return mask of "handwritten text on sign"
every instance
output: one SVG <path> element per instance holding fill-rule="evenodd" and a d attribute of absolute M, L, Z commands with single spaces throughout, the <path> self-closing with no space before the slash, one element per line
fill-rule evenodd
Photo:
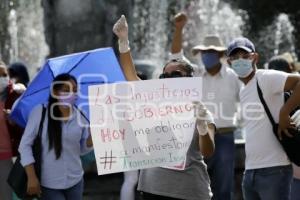
<path fill-rule="evenodd" d="M 90 86 L 89 91 L 90 121 L 97 165 L 99 175 L 131 170 L 163 166 L 178 166 L 185 162 L 186 153 L 191 142 L 195 126 L 195 122 L 194 111 L 192 101 L 201 100 L 202 88 L 202 78 L 174 78 L 172 79 L 165 79 L 117 83 L 113 84 Z"/>

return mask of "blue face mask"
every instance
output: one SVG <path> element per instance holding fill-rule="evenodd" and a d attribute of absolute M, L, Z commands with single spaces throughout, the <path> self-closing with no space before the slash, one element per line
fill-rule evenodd
<path fill-rule="evenodd" d="M 240 78 L 245 78 L 250 75 L 253 70 L 252 64 L 253 62 L 253 60 L 249 59 L 244 59 L 241 58 L 234 60 L 231 62 L 231 66 L 232 68 Z"/>
<path fill-rule="evenodd" d="M 219 63 L 220 63 L 220 60 L 218 52 L 204 52 L 206 53 L 201 53 L 201 58 L 204 65 L 206 69 L 210 69 L 214 67 Z"/>

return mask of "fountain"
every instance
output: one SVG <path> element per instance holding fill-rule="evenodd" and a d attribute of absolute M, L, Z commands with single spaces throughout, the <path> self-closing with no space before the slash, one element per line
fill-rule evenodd
<path fill-rule="evenodd" d="M 186 31 L 184 35 L 185 39 L 184 47 L 189 50 L 197 44 L 201 44 L 205 36 L 211 34 L 220 36 L 224 43 L 224 45 L 228 44 L 233 38 L 238 37 L 242 35 L 242 28 L 244 25 L 243 16 L 247 14 L 241 10 L 234 10 L 229 4 L 219 0 L 206 1 L 204 0 L 194 0 L 189 2 L 184 9 L 190 19 L 187 25 Z"/>
<path fill-rule="evenodd" d="M 247 11 L 235 8 L 228 3 L 221 0 L 203 0 L 163 1 L 156 0 L 150 1 L 134 0 L 133 14 L 131 18 L 131 45 L 133 52 L 135 58 L 151 60 L 154 65 L 159 68 L 167 61 L 172 37 L 172 19 L 175 14 L 180 11 L 184 11 L 187 15 L 189 19 L 184 31 L 183 40 L 183 46 L 185 53 L 189 59 L 196 62 L 190 51 L 192 47 L 203 42 L 204 37 L 209 34 L 215 34 L 220 36 L 226 46 L 232 39 L 243 35 L 248 36 L 251 29 L 247 22 L 249 18 Z M 259 31 L 254 35 L 252 34 L 250 38 L 254 42 L 261 56 L 261 63 L 263 63 L 273 56 L 287 51 L 292 53 L 293 56 L 296 57 L 294 39 L 293 34 L 295 30 L 287 14 L 281 13 L 274 20 L 270 25 Z"/>
<path fill-rule="evenodd" d="M 161 66 L 163 61 L 166 57 L 166 50 L 168 27 L 168 11 L 167 13 L 168 5 L 168 1 L 159 1 L 155 0 L 146 2 L 141 0 L 135 0 L 133 11 L 132 22 L 132 26 L 130 31 L 132 35 L 131 44 L 135 58 L 142 59 L 146 59 L 150 60 L 157 66 Z"/>
<path fill-rule="evenodd" d="M 43 0 L 43 9 L 40 1 L 32 0 L 24 1 L 10 0 L 11 4 L 18 1 L 17 5 L 12 6 L 8 16 L 10 43 L 8 41 L 10 62 L 21 60 L 28 64 L 31 76 L 36 72 L 36 68 L 40 67 L 47 55 L 56 56 L 86 50 L 103 46 L 115 46 L 116 41 L 111 32 L 111 26 L 121 13 L 133 13 L 127 14 L 130 27 L 130 36 L 131 46 L 135 59 L 149 59 L 159 70 L 168 58 L 172 36 L 172 17 L 181 10 L 187 13 L 189 20 L 184 32 L 184 40 L 183 47 L 188 58 L 195 61 L 189 50 L 195 45 L 201 43 L 206 34 L 218 34 L 226 45 L 232 38 L 243 35 L 248 35 L 247 22 L 248 16 L 246 11 L 231 6 L 228 1 L 220 0 L 184 0 L 180 1 L 172 0 L 154 0 L 150 1 L 134 0 L 120 3 L 116 1 L 108 2 L 89 0 L 81 6 L 81 1 L 77 0 L 71 4 L 66 0 L 53 1 Z M 295 52 L 293 33 L 294 29 L 287 14 L 280 14 L 273 23 L 250 37 L 255 43 L 263 61 L 273 56 L 285 51 Z M 50 49 L 50 53 L 46 44 L 45 37 Z M 43 25 L 43 16 L 45 17 Z M 64 9 L 67 7 L 72 9 Z M 79 18 L 73 16 L 80 16 Z"/>
<path fill-rule="evenodd" d="M 167 59 L 170 48 L 172 27 L 172 19 L 175 14 L 180 11 L 184 11 L 188 15 L 189 20 L 185 28 L 183 46 L 187 55 L 190 59 L 194 59 L 189 51 L 192 47 L 202 42 L 204 37 L 209 34 L 217 34 L 222 38 L 225 44 L 229 42 L 233 38 L 242 35 L 243 18 L 240 16 L 245 14 L 245 12 L 240 10 L 233 10 L 228 3 L 225 3 L 219 0 L 213 0 L 209 1 L 205 0 L 186 0 L 177 2 L 175 1 L 161 1 L 155 0 L 147 2 L 139 0 L 135 0 L 133 11 L 132 24 L 132 47 L 135 57 L 150 60 L 157 66 L 163 66 Z"/>
<path fill-rule="evenodd" d="M 284 13 L 281 13 L 276 17 L 270 25 L 266 27 L 258 33 L 257 42 L 258 45 L 259 43 L 259 48 L 257 48 L 257 49 L 259 53 L 263 53 L 261 56 L 263 60 L 267 61 L 274 56 L 281 54 L 285 52 L 289 52 L 294 56 L 292 57 L 296 58 L 294 37 L 293 36 L 294 28 L 290 20 L 288 15 Z"/>
<path fill-rule="evenodd" d="M 31 77 L 35 74 L 37 70 L 44 62 L 45 58 L 48 54 L 48 47 L 45 41 L 43 22 L 43 10 L 40 1 L 32 0 L 25 1 L 18 1 L 17 6 L 10 10 L 8 18 L 9 25 L 8 27 L 10 38 L 10 58 L 9 63 L 20 61 L 24 62 L 28 67 L 29 73 Z"/>

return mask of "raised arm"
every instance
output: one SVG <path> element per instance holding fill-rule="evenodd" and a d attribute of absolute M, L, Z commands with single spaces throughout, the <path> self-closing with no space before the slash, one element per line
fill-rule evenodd
<path fill-rule="evenodd" d="M 131 54 L 129 45 L 128 34 L 128 25 L 126 19 L 124 15 L 122 15 L 120 19 L 116 22 L 113 28 L 113 32 L 117 35 L 120 55 L 120 61 L 121 67 L 125 76 L 128 81 L 133 81 L 140 80 L 137 75 L 136 71 Z"/>
<path fill-rule="evenodd" d="M 173 54 L 180 53 L 182 49 L 182 35 L 183 29 L 187 21 L 187 17 L 186 14 L 182 13 L 178 13 L 174 18 L 175 31 L 174 31 L 172 43 L 171 49 L 171 53 Z"/>
<path fill-rule="evenodd" d="M 293 91 L 292 95 L 290 97 L 280 110 L 279 119 L 279 124 L 278 133 L 280 140 L 282 137 L 282 132 L 286 134 L 288 136 L 292 137 L 292 135 L 288 132 L 287 128 L 294 128 L 295 125 L 290 118 L 289 114 L 298 106 L 299 106 L 300 98 L 300 75 L 290 74 L 287 78 L 285 83 L 284 90 L 285 91 Z"/>
<path fill-rule="evenodd" d="M 186 24 L 187 20 L 187 15 L 183 13 L 178 13 L 174 18 L 174 22 L 175 30 L 173 36 L 171 47 L 171 53 L 169 57 L 169 60 L 178 60 L 176 59 L 182 60 L 190 64 L 194 69 L 194 71 L 198 71 L 197 67 L 190 62 L 190 60 L 185 57 L 182 48 L 182 39 L 183 29 Z"/>

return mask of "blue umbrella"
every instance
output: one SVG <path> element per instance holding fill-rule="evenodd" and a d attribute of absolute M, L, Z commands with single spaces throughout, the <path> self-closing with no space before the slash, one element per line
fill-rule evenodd
<path fill-rule="evenodd" d="M 125 80 L 124 76 L 121 70 L 118 62 L 112 48 L 103 48 L 90 51 L 49 59 L 46 62 L 41 70 L 30 84 L 27 89 L 18 101 L 12 110 L 10 118 L 20 126 L 25 127 L 29 115 L 33 107 L 39 104 L 47 103 L 50 92 L 50 87 L 53 80 L 57 75 L 64 73 L 68 73 L 77 78 L 80 94 L 78 100 L 76 103 L 82 110 L 85 117 L 89 120 L 88 99 L 88 86 L 91 85 L 116 82 Z"/>

